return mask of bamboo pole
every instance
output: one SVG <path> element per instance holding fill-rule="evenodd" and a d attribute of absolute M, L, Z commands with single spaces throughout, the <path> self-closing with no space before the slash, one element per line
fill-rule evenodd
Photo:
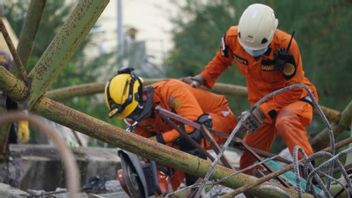
<path fill-rule="evenodd" d="M 96 94 L 103 93 L 106 82 L 98 82 L 96 83 L 89 83 L 78 85 L 51 90 L 46 93 L 45 96 L 55 100 L 59 100 L 59 101 L 71 98 L 77 96 L 83 96 Z M 149 85 L 161 80 L 163 79 L 145 79 L 143 83 L 145 85 Z"/>
<path fill-rule="evenodd" d="M 56 35 L 35 66 L 29 75 L 32 81 L 29 98 L 29 108 L 31 108 L 36 102 L 46 91 L 51 84 L 58 76 L 75 52 L 80 44 L 85 38 L 89 31 L 96 21 L 110 0 L 102 0 L 98 1 L 94 0 L 80 0 L 71 14 L 64 24 L 62 28 Z"/>
<path fill-rule="evenodd" d="M 31 0 L 27 13 L 26 20 L 25 18 L 24 24 L 21 31 L 19 41 L 17 48 L 17 52 L 21 60 L 25 68 L 27 64 L 32 51 L 33 46 L 33 42 L 34 40 L 40 23 L 46 3 L 47 0 Z"/>
<path fill-rule="evenodd" d="M 104 91 L 105 82 L 101 82 L 99 83 L 91 83 L 83 84 L 75 86 L 66 87 L 48 91 L 45 95 L 45 96 L 55 100 L 61 101 L 67 99 L 78 96 L 84 96 L 101 93 Z"/>
<path fill-rule="evenodd" d="M 77 96 L 81 96 L 101 93 L 105 91 L 104 90 L 105 82 L 100 82 L 96 83 L 91 83 L 73 86 L 52 90 L 48 91 L 46 95 L 48 97 L 57 100 L 63 100 Z M 247 88 L 242 86 L 226 84 L 222 83 L 216 83 L 214 87 L 210 91 L 215 93 L 243 97 L 247 95 Z M 327 107 L 321 106 L 322 109 L 327 118 L 332 122 L 337 123 L 340 119 L 341 113 L 333 109 Z M 143 83 L 146 85 L 149 85 L 163 79 L 145 79 Z"/>
<path fill-rule="evenodd" d="M 0 99 L 5 103 L 0 105 L 0 113 L 4 113 L 7 112 L 6 105 L 6 97 L 11 96 L 10 97 L 14 100 L 18 100 L 17 101 L 23 100 L 28 92 L 28 90 L 23 81 L 19 80 L 11 73 L 2 66 L 0 66 L 0 89 L 3 93 L 5 96 L 5 98 Z M 8 148 L 8 137 L 11 124 L 6 123 L 0 126 L 0 158 L 7 160 Z"/>
<path fill-rule="evenodd" d="M 12 74 L 7 70 L 4 67 L 0 66 L 0 90 L 4 91 L 6 95 L 16 101 L 20 101 L 24 100 L 28 93 L 28 89 L 23 81 L 19 80 Z"/>
<path fill-rule="evenodd" d="M 27 72 L 21 61 L 21 60 L 18 55 L 12 40 L 7 30 L 2 17 L 0 19 L 0 29 L 7 45 L 10 51 L 15 63 L 15 67 L 13 67 L 10 69 L 15 71 L 14 72 L 18 78 L 19 77 L 22 80 L 27 80 Z"/>
<path fill-rule="evenodd" d="M 341 113 L 341 117 L 338 123 L 333 125 L 332 128 L 335 136 L 336 136 L 340 135 L 343 131 L 349 128 L 351 123 L 352 123 L 352 101 L 350 101 L 350 102 Z M 320 150 L 320 149 L 326 147 L 329 141 L 328 130 L 329 129 L 324 129 L 317 135 L 316 135 L 312 141 L 312 145 L 314 149 Z"/>
<path fill-rule="evenodd" d="M 32 109 L 32 111 L 49 119 L 90 136 L 101 140 L 123 149 L 133 152 L 146 158 L 154 160 L 160 164 L 175 168 L 197 176 L 202 177 L 206 174 L 211 164 L 211 162 L 183 152 L 162 144 L 155 142 L 132 133 L 128 133 L 124 130 L 118 127 L 114 126 L 75 110 L 68 107 L 62 104 L 45 97 L 41 97 Z M 276 184 L 267 182 L 262 185 L 249 189 L 249 193 L 258 197 L 266 197 L 279 198 L 285 196 L 298 196 L 294 190 L 285 188 Z M 237 188 L 246 185 L 256 183 L 257 178 L 243 174 L 238 174 L 225 180 L 223 185 L 233 188 Z M 17 86 L 13 86 L 12 92 L 8 92 L 11 98 L 22 98 L 22 90 L 27 90 L 24 83 L 16 78 Z M 221 179 L 231 174 L 233 170 L 217 165 L 212 179 Z M 0 79 L 11 79 L 0 84 L 0 88 L 4 88 L 9 91 L 9 86 L 13 85 L 14 83 L 10 73 L 0 72 Z M 304 197 L 311 197 L 309 194 Z"/>

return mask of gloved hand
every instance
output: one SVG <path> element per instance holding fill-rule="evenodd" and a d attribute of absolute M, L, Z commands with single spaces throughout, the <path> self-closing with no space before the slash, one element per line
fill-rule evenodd
<path fill-rule="evenodd" d="M 260 127 L 263 122 L 264 118 L 264 115 L 262 111 L 258 108 L 257 108 L 253 110 L 247 118 L 247 119 L 244 120 L 243 124 L 243 128 L 248 132 L 252 132 L 258 128 Z M 249 111 L 246 111 L 241 113 L 241 116 L 245 114 L 245 113 Z"/>
<path fill-rule="evenodd" d="M 182 135 L 175 140 L 174 144 L 178 145 L 182 151 L 188 152 L 188 151 L 196 149 L 196 147 L 184 137 Z M 195 129 L 193 132 L 188 134 L 190 138 L 194 140 L 196 142 L 200 144 L 203 136 L 202 135 L 199 129 Z"/>
<path fill-rule="evenodd" d="M 286 50 L 285 48 L 281 48 L 276 55 L 275 59 L 274 60 L 274 66 L 275 70 L 283 71 L 285 64 L 293 64 L 291 65 L 296 66 L 293 55 L 287 51 Z"/>
<path fill-rule="evenodd" d="M 197 76 L 190 76 L 182 78 L 180 79 L 184 82 L 191 85 L 192 87 L 197 88 L 201 86 L 202 85 L 204 85 L 204 79 L 199 75 L 195 75 Z"/>

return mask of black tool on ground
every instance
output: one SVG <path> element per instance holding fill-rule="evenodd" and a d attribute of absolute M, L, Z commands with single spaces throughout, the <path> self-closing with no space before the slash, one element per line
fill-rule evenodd
<path fill-rule="evenodd" d="M 121 160 L 121 168 L 117 172 L 117 178 L 120 182 L 121 185 L 125 192 L 129 194 L 132 198 L 142 198 L 156 195 L 160 195 L 168 192 L 162 192 L 159 182 L 157 174 L 157 166 L 155 161 L 144 160 L 139 157 L 135 154 L 124 150 L 119 150 L 118 155 Z"/>

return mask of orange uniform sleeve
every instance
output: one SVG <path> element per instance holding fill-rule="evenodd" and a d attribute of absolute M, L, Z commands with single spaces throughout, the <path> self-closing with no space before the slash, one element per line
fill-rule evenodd
<path fill-rule="evenodd" d="M 191 93 L 189 85 L 186 84 L 180 81 L 175 80 L 171 80 L 165 85 L 168 87 L 163 87 L 163 91 L 162 94 L 163 100 L 171 102 L 170 106 L 175 110 L 175 113 L 189 120 L 196 121 L 203 112 L 199 104 L 193 94 Z M 176 128 L 168 131 L 163 132 L 163 138 L 166 143 L 172 142 L 177 139 L 180 135 Z M 186 125 L 185 128 L 186 132 L 189 133 L 193 131 L 192 127 Z"/>
<path fill-rule="evenodd" d="M 264 113 L 265 114 L 267 119 L 265 120 L 268 122 L 272 122 L 272 120 L 273 116 L 270 116 L 272 111 L 278 112 L 276 111 L 278 111 L 283 107 L 291 103 L 296 101 L 304 96 L 305 96 L 306 92 L 304 88 L 293 88 L 295 89 L 288 90 L 274 96 L 266 102 L 261 105 L 260 108 Z M 293 84 L 304 83 L 305 77 L 304 78 L 304 73 L 302 65 L 301 55 L 299 49 L 299 48 L 295 40 L 293 38 L 292 43 L 289 52 L 293 55 L 295 63 L 296 63 L 296 73 L 289 79 L 285 82 L 283 87 L 285 87 Z M 284 48 L 288 46 L 287 45 L 286 42 L 282 42 L 285 43 L 280 47 Z"/>
<path fill-rule="evenodd" d="M 208 64 L 205 68 L 200 74 L 200 75 L 205 81 L 205 85 L 210 88 L 213 87 L 216 81 L 223 71 L 229 67 L 232 63 L 232 58 L 228 58 L 221 55 L 220 49 L 215 56 Z"/>
<path fill-rule="evenodd" d="M 230 28 L 227 32 L 224 39 L 221 47 L 211 61 L 207 64 L 205 68 L 200 74 L 200 75 L 205 81 L 205 85 L 210 88 L 214 86 L 215 82 L 225 69 L 232 65 L 233 61 L 232 55 L 228 53 L 232 52 L 231 47 L 234 42 L 233 40 L 234 38 L 232 35 L 234 30 Z M 226 50 L 221 48 L 226 46 Z M 222 54 L 222 50 L 227 51 L 223 53 Z"/>

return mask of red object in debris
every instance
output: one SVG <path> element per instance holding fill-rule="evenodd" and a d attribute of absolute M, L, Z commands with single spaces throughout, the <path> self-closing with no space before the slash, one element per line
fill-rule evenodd
<path fill-rule="evenodd" d="M 122 188 L 129 196 L 131 196 L 129 192 L 126 184 L 125 179 L 124 173 L 122 169 L 118 169 L 116 173 L 116 176 L 119 181 Z"/>
<path fill-rule="evenodd" d="M 167 176 L 164 172 L 160 171 L 157 171 L 157 175 L 159 183 L 160 189 L 162 193 L 163 194 L 165 194 L 169 193 L 169 179 L 170 179 L 168 175 Z"/>

